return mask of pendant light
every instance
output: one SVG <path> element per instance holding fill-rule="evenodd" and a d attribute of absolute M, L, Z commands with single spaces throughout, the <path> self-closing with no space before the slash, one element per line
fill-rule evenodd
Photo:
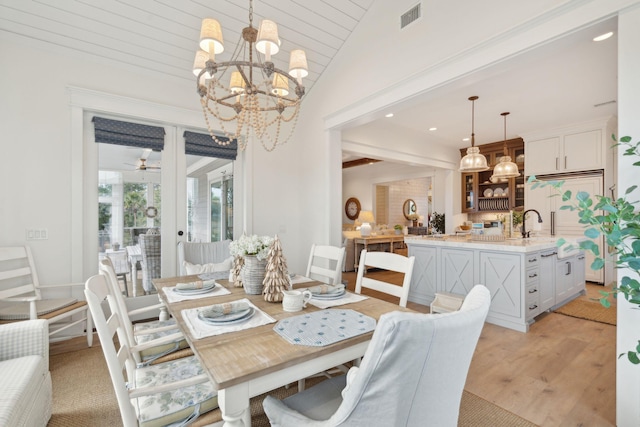
<path fill-rule="evenodd" d="M 472 96 L 468 98 L 472 103 L 472 122 L 471 145 L 467 150 L 467 154 L 460 160 L 460 172 L 479 172 L 488 170 L 489 168 L 485 155 L 480 154 L 479 148 L 475 146 L 474 121 L 474 106 L 475 102 L 478 98 L 478 96 Z"/>
<path fill-rule="evenodd" d="M 491 180 L 493 183 L 494 179 L 500 180 L 517 177 L 520 175 L 517 164 L 513 162 L 511 158 L 508 154 L 506 134 L 506 117 L 511 113 L 507 112 L 500 113 L 504 118 L 504 138 L 503 155 L 500 159 L 499 163 L 495 166 Z"/>

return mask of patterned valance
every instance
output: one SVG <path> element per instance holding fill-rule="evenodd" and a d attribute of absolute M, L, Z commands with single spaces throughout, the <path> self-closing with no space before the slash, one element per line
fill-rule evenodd
<path fill-rule="evenodd" d="M 95 132 L 95 141 L 98 143 L 106 143 L 118 145 L 138 147 L 151 149 L 155 151 L 162 151 L 164 147 L 164 139 L 165 131 L 163 127 L 145 125 L 134 123 L 107 119 L 95 116 L 92 120 L 94 124 Z"/>
<path fill-rule="evenodd" d="M 214 141 L 209 134 L 203 134 L 189 131 L 185 131 L 183 135 L 185 139 L 185 152 L 186 154 L 225 159 L 231 160 L 235 160 L 237 156 L 237 150 L 238 146 L 236 140 L 232 140 L 229 145 L 221 145 Z M 221 141 L 229 141 L 228 138 L 217 136 L 217 139 Z"/>

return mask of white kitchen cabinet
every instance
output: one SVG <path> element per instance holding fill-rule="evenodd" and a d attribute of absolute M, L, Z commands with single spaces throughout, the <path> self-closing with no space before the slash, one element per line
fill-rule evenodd
<path fill-rule="evenodd" d="M 525 149 L 527 165 L 527 174 L 534 175 L 553 174 L 569 172 L 604 169 L 606 154 L 602 136 L 602 130 L 597 129 L 582 132 L 568 133 L 553 137 L 536 140 L 525 140 Z"/>
<path fill-rule="evenodd" d="M 568 203 L 562 201 L 558 192 L 550 186 L 532 189 L 532 184 L 526 184 L 525 193 L 526 209 L 536 209 L 540 214 L 543 220 L 538 233 L 544 235 L 557 235 L 568 239 L 584 238 L 585 225 L 579 223 L 579 217 L 577 211 L 559 209 Z M 565 180 L 560 190 L 560 194 L 566 191 L 571 191 L 573 201 L 575 201 L 575 195 L 582 190 L 592 195 L 603 195 L 603 184 L 602 177 L 596 175 L 571 178 Z M 585 269 L 586 280 L 598 283 L 604 283 L 604 269 L 593 270 L 589 267 L 596 257 L 590 252 L 586 252 Z M 538 225 L 536 213 L 530 212 L 527 216 L 526 229 L 530 231 L 534 229 L 534 225 Z M 602 237 L 592 241 L 598 245 L 601 254 L 603 254 L 604 246 L 604 240 Z"/>
<path fill-rule="evenodd" d="M 493 316 L 505 316 L 511 318 L 522 318 L 523 304 L 522 294 L 524 287 L 521 265 L 522 255 L 498 252 L 488 252 L 480 251 L 480 275 L 479 282 L 485 285 L 491 293 L 492 297 L 491 311 Z"/>
<path fill-rule="evenodd" d="M 450 293 L 465 295 L 471 290 L 476 283 L 474 280 L 474 250 L 459 249 L 443 248 L 441 254 L 441 259 L 442 265 L 441 269 L 442 275 L 440 282 L 439 290 Z"/>
<path fill-rule="evenodd" d="M 437 286 L 437 266 L 438 260 L 436 248 L 423 246 L 419 247 L 409 247 L 408 256 L 415 256 L 414 266 L 412 276 L 409 295 L 409 300 L 428 306 L 435 297 L 435 293 L 439 290 Z"/>
<path fill-rule="evenodd" d="M 583 272 L 584 270 L 584 254 L 581 253 L 570 257 L 562 259 L 558 259 L 556 266 L 556 275 L 555 279 L 556 293 L 556 305 L 562 304 L 577 294 L 584 290 L 585 285 Z"/>
<path fill-rule="evenodd" d="M 555 279 L 557 256 L 557 250 L 553 249 L 554 250 L 542 251 L 540 253 L 540 267 L 539 271 L 540 293 L 540 312 L 544 312 L 552 308 L 555 304 L 556 296 Z"/>

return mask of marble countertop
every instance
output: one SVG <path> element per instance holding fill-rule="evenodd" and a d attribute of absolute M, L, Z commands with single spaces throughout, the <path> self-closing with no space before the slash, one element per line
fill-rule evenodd
<path fill-rule="evenodd" d="M 557 242 L 560 236 L 543 236 L 527 238 L 514 238 L 498 241 L 471 240 L 469 235 L 464 236 L 444 235 L 440 237 L 428 236 L 407 235 L 404 242 L 408 245 L 453 247 L 484 250 L 526 253 L 549 249 L 557 248 Z"/>

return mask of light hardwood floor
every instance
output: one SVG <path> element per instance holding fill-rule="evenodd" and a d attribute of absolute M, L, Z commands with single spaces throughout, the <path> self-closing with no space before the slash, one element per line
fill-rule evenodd
<path fill-rule="evenodd" d="M 527 334 L 486 323 L 484 327 L 472 361 L 465 389 L 540 426 L 615 426 L 615 349 L 616 327 L 609 325 L 570 317 L 554 313 L 539 315 Z M 377 271 L 367 274 L 380 276 L 381 280 L 400 284 L 403 275 Z M 587 284 L 587 295 L 580 298 L 599 298 L 598 291 L 602 286 Z M 347 288 L 354 290 L 356 273 L 343 273 L 343 279 L 348 281 Z M 429 312 L 428 307 L 410 302 L 408 307 L 421 312 Z M 374 296 L 396 302 L 395 298 L 371 293 Z M 363 293 L 372 292 L 364 289 Z"/>

